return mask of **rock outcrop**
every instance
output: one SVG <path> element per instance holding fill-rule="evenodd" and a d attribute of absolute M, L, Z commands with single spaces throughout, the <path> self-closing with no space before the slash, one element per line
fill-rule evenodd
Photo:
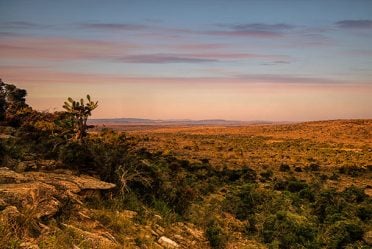
<path fill-rule="evenodd" d="M 4 209 L 8 206 L 14 206 L 19 210 L 32 207 L 35 217 L 39 219 L 53 217 L 64 205 L 64 203 L 69 202 L 81 203 L 82 196 L 78 194 L 85 191 L 94 191 L 98 192 L 102 190 L 108 190 L 114 188 L 114 184 L 101 181 L 93 177 L 84 175 L 79 176 L 73 175 L 70 171 L 48 172 L 31 172 L 17 173 L 6 168 L 0 168 L 0 208 Z"/>
<path fill-rule="evenodd" d="M 91 176 L 83 175 L 78 176 L 67 170 L 63 170 L 47 172 L 28 172 L 18 173 L 4 167 L 0 169 L 0 224 L 6 224 L 19 223 L 22 228 L 27 229 L 21 226 L 32 224 L 33 238 L 40 236 L 48 229 L 47 221 L 58 216 L 62 213 L 66 213 L 70 209 L 76 210 L 76 217 L 85 210 L 83 201 L 87 193 L 94 193 L 98 194 L 102 191 L 114 188 L 115 184 L 104 182 Z M 64 225 L 69 229 L 86 237 L 95 245 L 100 245 L 103 249 L 108 245 L 111 249 L 116 243 L 112 235 L 106 235 L 90 233 L 74 227 L 70 225 Z M 31 248 L 35 245 L 25 236 L 23 243 L 28 244 L 23 248 Z"/>

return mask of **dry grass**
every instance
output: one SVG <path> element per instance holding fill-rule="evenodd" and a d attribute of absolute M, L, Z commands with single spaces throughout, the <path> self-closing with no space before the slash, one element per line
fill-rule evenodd
<path fill-rule="evenodd" d="M 233 126 L 115 126 L 115 129 L 125 131 L 138 140 L 138 146 L 147 148 L 151 151 L 160 151 L 164 154 L 172 154 L 179 158 L 188 160 L 192 162 L 197 162 L 207 158 L 212 166 L 221 169 L 226 168 L 235 169 L 248 166 L 258 171 L 269 169 L 280 175 L 279 168 L 281 164 L 288 164 L 293 172 L 293 168 L 299 167 L 303 169 L 311 165 L 320 165 L 320 174 L 324 174 L 329 177 L 341 167 L 366 167 L 372 164 L 372 120 L 346 120 L 322 121 L 288 124 Z M 329 181 L 329 184 L 342 189 L 353 184 L 362 187 L 372 186 L 371 172 L 357 176 L 342 175 L 337 181 Z M 297 173 L 297 177 L 310 179 L 313 173 Z"/>

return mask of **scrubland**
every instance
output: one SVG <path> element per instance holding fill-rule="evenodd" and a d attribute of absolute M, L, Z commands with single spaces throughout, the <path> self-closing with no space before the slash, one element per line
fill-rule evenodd
<path fill-rule="evenodd" d="M 94 131 L 87 132 L 86 119 L 97 104 L 89 99 L 87 104 L 70 99 L 65 104 L 66 112 L 46 113 L 35 111 L 25 103 L 25 91 L 3 83 L 3 112 L 0 117 L 0 248 L 285 248 L 372 248 L 372 120 L 344 120 L 283 124 L 236 126 L 129 126 L 96 127 Z"/>

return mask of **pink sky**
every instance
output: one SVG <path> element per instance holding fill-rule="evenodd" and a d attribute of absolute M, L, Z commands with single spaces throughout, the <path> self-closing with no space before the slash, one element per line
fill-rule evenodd
<path fill-rule="evenodd" d="M 67 97 L 80 98 L 89 93 L 95 99 L 99 101 L 99 108 L 94 111 L 93 118 L 119 118 L 123 117 L 165 119 L 221 119 L 291 121 L 352 118 L 372 118 L 372 21 L 371 14 L 372 2 L 368 1 L 250 1 L 176 1 L 162 0 L 153 5 L 143 1 L 111 1 L 108 5 L 94 0 L 88 5 L 78 1 L 54 1 L 36 0 L 31 2 L 14 0 L 6 3 L 0 1 L 0 76 L 4 82 L 12 83 L 28 91 L 27 101 L 37 110 L 60 110 Z"/>

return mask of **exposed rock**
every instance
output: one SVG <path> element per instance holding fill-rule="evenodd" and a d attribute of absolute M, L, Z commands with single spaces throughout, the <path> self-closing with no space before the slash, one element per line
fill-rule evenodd
<path fill-rule="evenodd" d="M 107 190 L 115 187 L 114 184 L 104 182 L 92 177 L 84 175 L 80 176 L 76 176 L 69 172 L 30 172 L 18 173 L 6 168 L 0 168 L 0 219 L 5 222 L 13 221 L 18 217 L 26 215 L 28 219 L 33 219 L 38 222 L 41 228 L 47 228 L 42 223 L 43 219 L 48 219 L 55 216 L 59 213 L 66 211 L 67 204 L 82 207 L 81 196 L 82 191 L 96 191 Z M 101 234 L 96 236 L 88 233 L 84 233 L 90 238 L 96 238 L 104 244 L 109 246 L 103 248 L 112 248 L 111 245 L 114 244 L 112 235 L 108 234 L 107 235 Z"/>
<path fill-rule="evenodd" d="M 166 248 L 172 249 L 177 248 L 179 248 L 179 245 L 174 241 L 164 236 L 163 236 L 159 238 L 158 243 Z"/>
<path fill-rule="evenodd" d="M 371 230 L 367 232 L 366 232 L 363 237 L 363 239 L 367 244 L 371 246 L 372 244 L 372 230 Z"/>

